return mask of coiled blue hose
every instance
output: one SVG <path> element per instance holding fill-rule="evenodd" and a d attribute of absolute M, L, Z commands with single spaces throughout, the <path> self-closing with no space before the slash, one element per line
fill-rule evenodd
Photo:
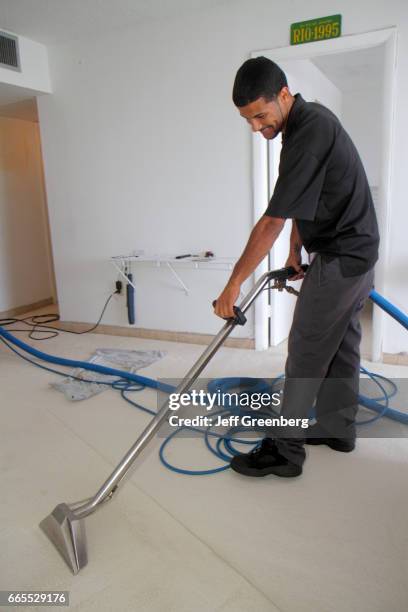
<path fill-rule="evenodd" d="M 225 435 L 212 431 L 212 426 L 205 428 L 183 426 L 176 429 L 162 443 L 159 453 L 160 459 L 165 467 L 177 473 L 192 475 L 209 475 L 228 469 L 231 457 L 240 453 L 233 447 L 234 443 L 256 445 L 260 443 L 262 437 L 257 440 L 237 438 L 236 435 L 247 429 L 242 427 L 231 427 Z M 56 357 L 38 350 L 23 342 L 0 326 L 0 339 L 16 354 L 40 368 L 64 376 L 68 374 L 41 365 L 29 359 L 8 344 L 13 344 L 33 356 L 46 362 L 72 368 L 79 368 L 112 376 L 118 376 L 118 380 L 111 383 L 103 383 L 121 392 L 121 396 L 130 404 L 152 415 L 157 413 L 135 402 L 125 395 L 129 392 L 139 391 L 147 387 L 170 393 L 175 391 L 175 387 L 143 376 L 87 362 Z M 225 463 L 220 467 L 204 470 L 191 470 L 178 467 L 172 464 L 166 459 L 164 451 L 170 442 L 185 429 L 203 434 L 205 443 L 209 451 Z M 397 393 L 397 385 L 385 377 L 372 373 L 361 367 L 361 372 L 369 376 L 382 392 L 382 396 L 373 399 L 359 394 L 359 404 L 378 413 L 374 418 L 355 423 L 360 426 L 374 422 L 384 416 L 408 425 L 408 414 L 389 408 L 389 399 Z M 208 385 L 208 391 L 225 393 L 234 388 L 247 388 L 246 393 L 255 393 L 272 392 L 276 384 L 283 379 L 282 375 L 275 378 L 270 386 L 265 380 L 247 377 L 214 379 Z M 368 297 L 408 330 L 408 317 L 374 290 Z M 227 416 L 239 412 L 243 414 L 238 403 L 213 414 Z M 386 391 L 380 380 L 389 384 L 392 388 L 391 392 Z M 214 448 L 209 441 L 215 437 L 217 440 Z M 257 412 L 258 417 L 267 416 L 261 412 Z"/>

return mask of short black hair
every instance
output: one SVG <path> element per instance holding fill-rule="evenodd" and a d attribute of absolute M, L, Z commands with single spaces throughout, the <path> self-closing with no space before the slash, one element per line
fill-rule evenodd
<path fill-rule="evenodd" d="M 245 106 L 261 97 L 268 101 L 272 100 L 280 91 L 283 87 L 287 86 L 287 82 L 286 75 L 278 65 L 271 60 L 263 56 L 259 56 L 245 61 L 239 69 L 236 75 L 233 88 L 233 102 L 238 107 Z"/>

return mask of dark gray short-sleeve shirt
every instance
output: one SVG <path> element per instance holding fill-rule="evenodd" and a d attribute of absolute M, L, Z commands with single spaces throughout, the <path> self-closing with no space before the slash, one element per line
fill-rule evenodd
<path fill-rule="evenodd" d="M 294 103 L 290 111 L 283 140 L 279 168 L 279 176 L 271 199 L 265 214 L 269 216 L 295 219 L 304 246 L 308 252 L 317 252 L 328 257 L 339 256 L 341 268 L 344 277 L 362 274 L 373 267 L 378 257 L 379 234 L 373 202 L 365 171 L 355 146 L 335 115 L 323 105 L 304 101 L 300 94 L 296 94 Z"/>

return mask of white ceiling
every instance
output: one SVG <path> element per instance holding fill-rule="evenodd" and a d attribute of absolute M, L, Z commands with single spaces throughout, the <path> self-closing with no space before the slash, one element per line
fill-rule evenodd
<path fill-rule="evenodd" d="M 384 46 L 381 45 L 371 48 L 316 57 L 312 61 L 338 88 L 342 93 L 347 93 L 381 86 L 383 76 L 384 64 Z"/>
<path fill-rule="evenodd" d="M 233 1 L 231 0 L 0 0 L 0 28 L 27 37 L 44 44 L 56 44 L 84 38 L 109 30 L 137 25 L 147 21 L 174 17 L 184 14 L 198 12 Z"/>

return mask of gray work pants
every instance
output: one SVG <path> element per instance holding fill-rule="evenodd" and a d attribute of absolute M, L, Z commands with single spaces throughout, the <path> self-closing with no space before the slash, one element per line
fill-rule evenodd
<path fill-rule="evenodd" d="M 355 416 L 358 409 L 358 388 L 359 382 L 361 329 L 359 321 L 359 315 L 372 288 L 374 275 L 373 269 L 362 275 L 351 277 L 343 277 L 338 256 L 329 260 L 318 254 L 306 273 L 296 305 L 288 343 L 288 355 L 285 368 L 285 383 L 280 415 L 286 418 L 307 418 L 313 410 L 317 422 L 328 437 L 355 439 Z M 281 454 L 297 464 L 302 464 L 305 458 L 304 439 L 309 430 L 299 427 L 283 427 L 274 429 L 271 433 Z"/>

